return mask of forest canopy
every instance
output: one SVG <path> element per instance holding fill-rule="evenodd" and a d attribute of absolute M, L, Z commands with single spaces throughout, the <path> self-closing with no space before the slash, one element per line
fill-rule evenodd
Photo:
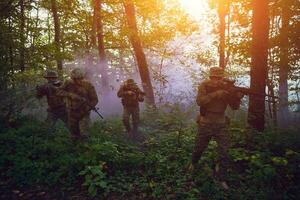
<path fill-rule="evenodd" d="M 99 85 L 99 91 L 110 91 L 126 78 L 133 77 L 143 84 L 149 103 L 154 104 L 155 100 L 163 103 L 174 99 L 174 94 L 195 93 L 198 82 L 207 76 L 207 70 L 213 66 L 219 66 L 226 69 L 231 78 L 239 80 L 240 84 L 250 87 L 260 93 L 266 93 L 279 97 L 279 101 L 272 103 L 273 99 L 267 104 L 262 100 L 258 102 L 250 96 L 249 112 L 253 114 L 257 110 L 262 110 L 273 123 L 285 127 L 298 116 L 292 113 L 298 112 L 299 96 L 299 2 L 295 0 L 282 1 L 278 0 L 267 1 L 263 9 L 263 3 L 254 1 L 196 0 L 187 1 L 183 0 L 139 0 L 133 1 L 107 0 L 103 1 L 99 0 L 86 1 L 68 0 L 35 1 L 31 0 L 12 0 L 1 2 L 1 44 L 0 48 L 1 54 L 0 62 L 1 68 L 1 90 L 6 97 L 11 89 L 18 90 L 18 84 L 25 81 L 26 87 L 34 87 L 45 70 L 53 69 L 58 70 L 62 77 L 67 77 L 68 71 L 77 66 L 85 68 L 93 82 Z M 184 77 L 186 84 L 179 84 L 180 76 Z M 261 125 L 256 125 L 256 129 L 263 129 Z M 141 59 L 141 53 L 146 55 Z"/>

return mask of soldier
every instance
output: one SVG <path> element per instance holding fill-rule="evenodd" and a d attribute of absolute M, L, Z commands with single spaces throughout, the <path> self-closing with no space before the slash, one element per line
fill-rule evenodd
<path fill-rule="evenodd" d="M 143 102 L 144 100 L 144 92 L 142 92 L 134 81 L 133 79 L 128 79 L 120 88 L 117 94 L 119 98 L 122 98 L 122 102 L 124 110 L 123 113 L 123 123 L 129 136 L 135 138 L 138 130 L 139 118 L 139 102 Z M 131 129 L 130 120 L 130 115 L 132 118 L 132 123 L 133 129 Z"/>
<path fill-rule="evenodd" d="M 197 99 L 197 103 L 200 107 L 200 115 L 198 119 L 198 134 L 196 138 L 194 151 L 192 157 L 192 169 L 197 163 L 201 156 L 203 152 L 206 148 L 211 138 L 215 139 L 218 145 L 217 149 L 219 156 L 219 162 L 220 168 L 216 167 L 216 177 L 224 189 L 229 189 L 229 188 L 226 182 L 226 172 L 228 160 L 228 154 L 227 154 L 229 142 L 228 141 L 228 136 L 226 133 L 226 122 L 225 111 L 228 105 L 235 110 L 239 108 L 241 98 L 243 97 L 243 94 L 238 92 L 235 94 L 231 94 L 229 95 L 228 91 L 220 89 L 216 86 L 223 80 L 224 76 L 224 69 L 217 67 L 212 67 L 210 70 L 210 80 L 205 80 L 199 85 Z M 209 88 L 218 88 L 213 91 Z"/>
<path fill-rule="evenodd" d="M 67 118 L 66 107 L 65 102 L 63 97 L 57 95 L 56 91 L 56 87 L 57 88 L 61 86 L 61 82 L 58 80 L 58 76 L 56 72 L 54 71 L 49 71 L 45 74 L 44 78 L 48 81 L 46 84 L 39 86 L 36 87 L 37 93 L 36 95 L 38 99 L 40 99 L 45 96 L 46 96 L 48 105 L 47 114 L 46 124 L 50 127 L 52 128 L 59 118 L 61 120 L 67 124 Z"/>
<path fill-rule="evenodd" d="M 90 122 L 90 111 L 97 105 L 98 101 L 97 94 L 94 87 L 88 80 L 84 79 L 85 75 L 84 71 L 80 68 L 76 68 L 71 71 L 71 79 L 67 80 L 63 85 L 58 91 L 58 95 L 66 97 L 67 101 L 68 123 L 72 138 L 75 140 L 87 137 L 87 130 L 89 126 Z M 83 131 L 83 133 L 80 132 Z"/>

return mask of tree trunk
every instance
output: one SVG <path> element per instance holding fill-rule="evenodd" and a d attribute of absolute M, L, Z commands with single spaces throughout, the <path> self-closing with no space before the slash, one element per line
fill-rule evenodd
<path fill-rule="evenodd" d="M 253 7 L 253 11 L 252 30 L 253 31 L 251 55 L 252 59 L 250 75 L 251 77 L 250 86 L 253 91 L 261 94 L 265 94 L 266 83 L 268 68 L 268 45 L 269 37 L 268 39 L 269 31 L 269 15 L 268 0 L 252 0 Z M 265 121 L 265 98 L 259 97 L 254 95 L 250 95 L 249 100 L 248 119 L 249 125 L 255 129 L 260 132 L 264 131 Z"/>
<path fill-rule="evenodd" d="M 150 77 L 150 75 L 147 62 L 146 57 L 143 50 L 141 41 L 138 32 L 137 24 L 136 22 L 135 9 L 134 4 L 132 0 L 124 0 L 124 5 L 127 21 L 129 32 L 129 39 L 133 47 L 138 66 L 143 88 L 145 93 L 146 93 L 146 102 L 150 105 L 155 106 L 155 101 L 153 89 Z"/>
<path fill-rule="evenodd" d="M 62 69 L 62 61 L 60 53 L 61 53 L 60 31 L 60 21 L 59 19 L 57 7 L 56 0 L 51 0 L 51 9 L 53 17 L 54 23 L 55 38 L 54 39 L 55 41 L 56 55 L 57 68 L 60 72 Z"/>
<path fill-rule="evenodd" d="M 23 71 L 25 70 L 25 9 L 24 0 L 20 0 L 19 2 L 20 6 L 20 34 L 20 50 L 19 48 L 20 54 L 20 70 Z"/>
<path fill-rule="evenodd" d="M 13 70 L 14 62 L 14 58 L 13 51 L 12 40 L 9 44 L 9 59 L 10 67 L 11 71 L 15 71 Z M 12 29 L 12 22 L 11 15 L 8 20 L 9 30 L 11 33 Z"/>
<path fill-rule="evenodd" d="M 297 98 L 297 110 L 296 108 L 297 112 L 300 112 L 300 94 L 299 96 L 300 87 L 299 89 L 300 81 L 299 79 L 296 84 L 295 91 L 296 89 L 295 93 Z"/>
<path fill-rule="evenodd" d="M 282 26 L 280 32 L 280 61 L 279 66 L 280 64 L 279 71 L 279 101 L 278 120 L 278 124 L 280 128 L 285 128 L 288 126 L 289 120 L 288 96 L 288 82 L 289 60 L 289 42 L 288 33 L 290 17 L 289 14 L 289 6 L 287 2 L 282 2 L 282 7 L 281 5 L 282 11 L 282 17 L 281 15 L 282 22 Z"/>
<path fill-rule="evenodd" d="M 274 126 L 276 127 L 277 125 L 277 108 L 276 99 L 271 97 L 268 97 L 268 103 L 271 119 L 272 121 Z M 269 93 L 269 95 L 274 96 L 275 96 L 273 80 L 269 80 L 268 82 L 267 80 L 267 85 Z"/>
<path fill-rule="evenodd" d="M 227 4 L 225 0 L 219 0 L 218 7 L 218 11 L 219 19 L 220 23 L 219 28 L 220 39 L 219 44 L 219 67 L 225 69 L 226 65 L 225 60 L 225 38 L 226 24 L 225 20 L 226 16 L 226 8 Z"/>
<path fill-rule="evenodd" d="M 97 0 L 93 0 L 92 3 L 93 9 L 92 24 L 91 40 L 91 46 L 94 48 L 96 48 L 97 44 L 97 38 L 96 40 L 97 30 L 97 14 L 96 10 L 97 10 L 95 7 L 96 3 L 95 1 Z"/>
<path fill-rule="evenodd" d="M 101 13 L 102 5 L 102 1 L 100 0 L 95 0 L 93 1 L 94 7 L 94 21 L 93 23 L 96 28 L 97 42 L 98 50 L 100 65 L 101 81 L 104 91 L 107 91 L 109 88 L 108 77 L 107 73 L 108 65 L 106 54 L 105 52 L 104 41 L 103 26 Z"/>

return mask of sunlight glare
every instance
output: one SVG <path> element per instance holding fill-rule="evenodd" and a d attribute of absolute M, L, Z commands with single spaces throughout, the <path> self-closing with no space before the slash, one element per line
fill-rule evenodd
<path fill-rule="evenodd" d="M 203 14 L 204 14 L 205 10 L 207 7 L 207 0 L 180 0 L 180 2 L 182 6 L 187 12 L 190 15 L 196 19 L 200 19 Z"/>

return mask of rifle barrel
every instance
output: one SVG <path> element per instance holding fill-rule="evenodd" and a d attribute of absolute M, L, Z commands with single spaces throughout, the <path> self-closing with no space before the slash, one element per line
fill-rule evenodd
<path fill-rule="evenodd" d="M 249 88 L 240 87 L 236 86 L 234 86 L 235 90 L 239 91 L 247 95 L 253 95 L 265 97 L 269 97 L 273 98 L 278 99 L 278 97 L 272 95 L 259 93 L 253 91 Z"/>
<path fill-rule="evenodd" d="M 97 113 L 100 117 L 101 119 L 105 119 L 104 118 L 97 109 L 98 108 L 94 108 L 93 111 Z"/>

